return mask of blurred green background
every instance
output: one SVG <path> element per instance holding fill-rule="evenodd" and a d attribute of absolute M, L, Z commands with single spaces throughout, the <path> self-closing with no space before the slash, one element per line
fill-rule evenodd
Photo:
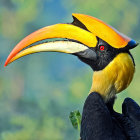
<path fill-rule="evenodd" d="M 72 22 L 72 18 L 71 14 L 75 12 L 94 16 L 106 22 L 125 34 L 140 42 L 140 0 L 119 0 L 115 1 L 111 0 L 47 0 L 0 0 L 0 63 L 1 67 L 0 76 L 0 140 L 75 140 L 79 138 L 79 132 L 73 128 L 69 119 L 69 112 L 78 109 L 82 112 L 82 107 L 87 96 L 91 85 L 93 72 L 88 66 L 79 61 L 76 57 L 64 54 L 54 53 L 40 53 L 24 57 L 5 68 L 3 66 L 8 55 L 13 48 L 21 39 L 39 28 L 56 23 Z M 140 49 L 139 46 L 131 51 L 134 57 L 136 64 L 136 70 L 134 78 L 130 86 L 117 97 L 115 108 L 117 111 L 121 112 L 121 105 L 125 97 L 131 97 L 140 104 Z"/>

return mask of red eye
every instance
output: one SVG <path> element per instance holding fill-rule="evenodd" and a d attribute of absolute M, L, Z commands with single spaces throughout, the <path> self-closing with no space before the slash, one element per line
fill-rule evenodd
<path fill-rule="evenodd" d="M 102 51 L 106 48 L 104 46 L 100 46 L 100 50 Z"/>

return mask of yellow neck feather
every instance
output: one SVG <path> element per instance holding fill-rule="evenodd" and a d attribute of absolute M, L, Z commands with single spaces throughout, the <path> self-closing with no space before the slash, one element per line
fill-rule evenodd
<path fill-rule="evenodd" d="M 133 63 L 132 59 L 128 53 L 121 53 L 117 55 L 104 69 L 99 71 L 95 71 L 93 75 L 93 81 L 92 86 L 90 92 L 97 92 L 102 95 L 102 96 L 106 103 L 110 98 L 112 98 L 116 95 L 115 94 L 120 92 L 126 88 L 127 88 L 130 83 L 132 80 L 134 74 L 135 68 L 134 64 Z"/>

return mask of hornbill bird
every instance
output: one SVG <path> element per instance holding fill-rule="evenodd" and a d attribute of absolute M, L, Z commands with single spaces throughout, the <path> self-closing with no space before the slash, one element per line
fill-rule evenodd
<path fill-rule="evenodd" d="M 93 77 L 93 81 L 90 92 L 96 92 L 100 94 L 103 98 L 106 103 L 111 99 L 115 97 L 116 93 L 118 93 L 127 88 L 131 81 L 133 77 L 135 69 L 135 65 L 133 57 L 129 50 L 137 46 L 137 43 L 133 40 L 119 32 L 99 19 L 87 15 L 81 14 L 72 14 L 74 21 L 71 23 L 65 24 L 61 23 L 42 28 L 32 33 L 19 42 L 12 51 L 5 62 L 5 66 L 17 59 L 23 56 L 34 53 L 47 51 L 54 52 L 61 52 L 71 54 L 77 56 L 82 61 L 90 66 L 94 71 Z M 51 38 L 57 39 L 55 38 L 62 39 L 54 41 L 42 43 L 38 42 L 39 41 L 46 39 L 53 39 Z M 36 42 L 39 44 L 28 46 Z"/>
<path fill-rule="evenodd" d="M 45 27 L 38 30 L 32 33 L 19 42 L 12 51 L 5 62 L 5 67 L 9 64 L 19 58 L 26 55 L 39 52 L 59 52 L 71 54 L 76 56 L 83 62 L 87 64 L 94 70 L 93 77 L 92 85 L 90 90 L 91 96 L 93 93 L 98 93 L 102 98 L 105 104 L 109 104 L 115 98 L 116 94 L 127 88 L 132 81 L 135 70 L 135 63 L 132 55 L 129 50 L 137 46 L 136 42 L 130 38 L 124 35 L 109 25 L 98 19 L 87 15 L 81 14 L 72 14 L 73 18 L 74 19 L 72 23 L 61 23 Z M 47 39 L 55 39 L 52 41 L 47 41 Z M 45 40 L 47 42 L 42 43 L 41 40 Z M 92 100 L 90 100 L 91 105 Z"/>

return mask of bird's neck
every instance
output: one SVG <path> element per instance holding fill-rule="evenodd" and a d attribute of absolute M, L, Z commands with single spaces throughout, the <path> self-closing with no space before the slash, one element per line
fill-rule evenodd
<path fill-rule="evenodd" d="M 126 88 L 127 88 L 130 83 L 132 80 L 134 74 L 135 68 L 133 61 L 131 57 L 128 53 L 121 53 L 117 55 L 104 69 L 99 71 L 95 71 L 93 75 L 93 81 L 92 86 L 90 92 L 98 92 L 103 98 L 105 102 L 108 102 L 110 99 L 115 97 L 115 94 L 120 92 Z"/>

